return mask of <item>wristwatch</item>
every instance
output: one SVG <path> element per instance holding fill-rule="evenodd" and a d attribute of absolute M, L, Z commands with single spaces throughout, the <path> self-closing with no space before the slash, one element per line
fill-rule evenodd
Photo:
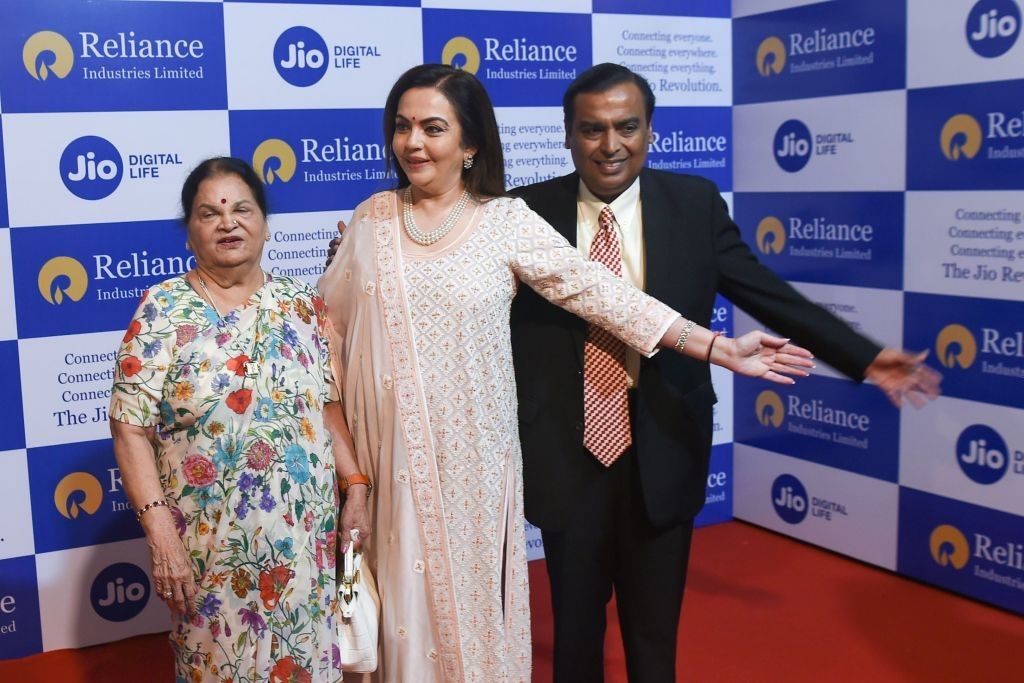
<path fill-rule="evenodd" d="M 373 488 L 371 480 L 366 475 L 359 473 L 354 473 L 346 477 L 339 477 L 339 487 L 342 493 L 347 494 L 347 491 L 350 486 L 356 484 L 362 484 L 367 486 L 367 496 L 372 492 Z"/>

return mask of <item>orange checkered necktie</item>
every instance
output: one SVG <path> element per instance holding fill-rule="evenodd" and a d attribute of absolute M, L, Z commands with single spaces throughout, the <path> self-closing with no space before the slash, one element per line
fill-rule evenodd
<path fill-rule="evenodd" d="M 601 328 L 590 324 L 584 350 L 584 446 L 605 466 L 611 466 L 632 442 L 629 418 L 628 395 L 628 377 L 625 365 L 626 348 L 623 342 Z M 616 219 L 610 207 L 606 205 L 601 210 L 598 220 L 599 227 L 590 248 L 589 259 L 601 263 L 617 276 L 621 277 L 622 265 L 620 241 L 615 227 Z"/>

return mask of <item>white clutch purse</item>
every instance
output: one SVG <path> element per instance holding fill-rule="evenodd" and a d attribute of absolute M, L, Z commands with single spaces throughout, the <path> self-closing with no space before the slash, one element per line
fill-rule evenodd
<path fill-rule="evenodd" d="M 338 635 L 342 668 L 343 672 L 362 673 L 374 672 L 378 665 L 379 598 L 373 577 L 368 568 L 362 568 L 362 555 L 354 552 L 354 543 L 350 543 L 343 557 L 343 570 L 339 585 L 340 618 L 338 622 Z M 351 530 L 353 541 L 358 537 L 358 530 Z"/>

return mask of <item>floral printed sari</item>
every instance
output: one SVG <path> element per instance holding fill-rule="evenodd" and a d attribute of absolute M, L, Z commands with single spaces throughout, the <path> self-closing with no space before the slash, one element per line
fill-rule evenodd
<path fill-rule="evenodd" d="M 153 442 L 160 479 L 185 548 L 192 560 L 199 589 L 192 618 L 175 617 L 170 636 L 178 680 L 287 681 L 337 681 L 341 675 L 334 635 L 336 484 L 330 437 L 324 425 L 323 405 L 338 398 L 330 368 L 324 303 L 312 289 L 292 278 L 270 278 L 245 304 L 220 318 L 182 277 L 176 277 L 153 287 L 145 294 L 125 336 L 118 355 L 110 415 L 115 420 L 155 430 Z"/>

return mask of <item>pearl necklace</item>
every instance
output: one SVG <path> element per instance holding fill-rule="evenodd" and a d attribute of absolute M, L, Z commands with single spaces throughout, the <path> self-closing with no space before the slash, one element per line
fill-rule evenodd
<path fill-rule="evenodd" d="M 423 246 L 429 246 L 437 242 L 447 235 L 450 231 L 459 221 L 470 197 L 469 191 L 465 190 L 448 215 L 438 228 L 429 232 L 424 232 L 416 225 L 412 208 L 411 186 L 406 188 L 403 194 L 403 217 L 406 233 L 413 242 Z"/>

